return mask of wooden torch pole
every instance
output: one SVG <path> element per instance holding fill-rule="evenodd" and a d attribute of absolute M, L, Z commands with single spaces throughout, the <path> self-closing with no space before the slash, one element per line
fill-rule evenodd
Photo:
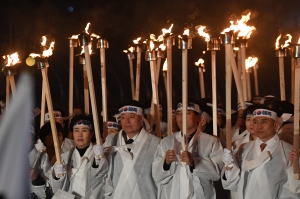
<path fill-rule="evenodd" d="M 255 95 L 259 95 L 258 81 L 257 72 L 257 70 L 256 65 L 257 67 L 256 63 L 253 67 L 254 75 L 255 90 Z"/>
<path fill-rule="evenodd" d="M 6 112 L 8 110 L 10 98 L 10 85 L 9 76 L 6 76 Z"/>
<path fill-rule="evenodd" d="M 89 103 L 90 103 L 89 96 L 89 85 L 88 81 L 87 74 L 86 64 L 83 64 L 83 73 L 84 89 L 84 109 L 86 114 L 90 114 L 90 110 Z"/>
<path fill-rule="evenodd" d="M 136 78 L 135 93 L 135 100 L 139 101 L 140 89 L 140 81 L 141 65 L 141 49 L 138 45 L 136 48 L 137 56 L 136 74 Z"/>
<path fill-rule="evenodd" d="M 173 38 L 172 36 L 168 36 L 168 37 L 164 39 L 165 44 L 167 47 L 167 66 L 168 68 L 166 73 L 167 77 L 167 91 L 166 89 L 167 97 L 167 111 L 168 135 L 171 135 L 173 131 L 172 130 L 173 117 L 172 114 L 172 52 Z"/>
<path fill-rule="evenodd" d="M 43 80 L 42 85 L 42 89 L 41 104 L 41 114 L 40 123 L 40 127 L 41 129 L 44 124 L 45 124 L 45 120 L 46 106 L 46 84 Z M 48 80 L 48 63 L 46 62 L 44 63 L 47 65 L 43 70 Z"/>
<path fill-rule="evenodd" d="M 205 89 L 204 80 L 203 69 L 200 65 L 199 68 L 199 73 L 200 87 L 201 98 L 205 98 Z"/>
<path fill-rule="evenodd" d="M 73 107 L 74 89 L 74 47 L 77 47 L 78 43 L 77 39 L 74 39 L 70 38 L 69 41 L 69 116 L 72 116 L 73 114 Z"/>
<path fill-rule="evenodd" d="M 279 68 L 280 84 L 280 92 L 281 100 L 284 101 L 286 100 L 285 91 L 285 85 L 284 70 L 284 57 L 279 57 Z"/>
<path fill-rule="evenodd" d="M 296 62 L 295 59 L 297 58 L 292 57 L 291 60 L 291 101 L 294 105 L 294 97 L 295 93 L 293 91 L 295 90 L 294 85 L 295 87 L 295 66 Z"/>

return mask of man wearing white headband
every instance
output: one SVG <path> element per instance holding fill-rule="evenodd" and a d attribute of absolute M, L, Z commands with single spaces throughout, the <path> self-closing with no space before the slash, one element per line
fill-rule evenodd
<path fill-rule="evenodd" d="M 288 189 L 294 185 L 293 176 L 291 175 L 292 169 L 289 160 L 289 156 L 292 146 L 285 142 L 280 140 L 275 131 L 276 125 L 277 114 L 266 107 L 257 109 L 253 112 L 253 126 L 257 139 L 249 142 L 239 148 L 236 154 L 233 156 L 231 151 L 225 148 L 222 157 L 225 166 L 222 171 L 222 183 L 224 188 L 237 192 L 236 198 L 251 199 L 272 199 L 276 198 L 281 199 L 285 198 L 294 199 L 299 199 L 299 195 L 294 194 Z"/>
<path fill-rule="evenodd" d="M 132 100 L 119 109 L 122 130 L 115 134 L 109 134 L 106 139 L 104 146 L 108 148 L 107 153 L 106 153 L 110 166 L 108 173 L 108 177 L 106 180 L 104 198 L 125 199 L 131 199 L 135 198 L 152 199 L 157 197 L 157 188 L 151 174 L 153 158 L 158 145 L 161 139 L 149 133 L 142 127 L 144 122 L 148 129 L 149 125 L 143 116 L 143 109 L 139 102 Z"/>
<path fill-rule="evenodd" d="M 178 103 L 175 113 L 177 124 L 181 130 L 163 139 L 158 147 L 153 164 L 153 168 L 152 173 L 160 191 L 157 198 L 183 199 L 184 198 L 195 198 L 212 199 L 216 197 L 213 182 L 219 180 L 220 176 L 219 170 L 224 166 L 220 157 L 222 153 L 222 147 L 218 139 L 212 136 L 202 132 L 204 122 L 199 105 L 195 103 L 190 99 L 188 104 L 187 117 L 187 134 L 188 140 L 187 149 L 182 148 L 181 141 L 183 140 L 181 129 L 183 129 L 182 118 L 182 103 Z"/>

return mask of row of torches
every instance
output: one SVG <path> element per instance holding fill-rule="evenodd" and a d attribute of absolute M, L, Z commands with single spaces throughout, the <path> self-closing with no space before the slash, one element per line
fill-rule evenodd
<path fill-rule="evenodd" d="M 251 98 L 249 74 L 247 69 L 256 65 L 257 58 L 249 57 L 246 62 L 246 53 L 247 41 L 255 27 L 246 25 L 251 13 L 248 13 L 235 23 L 231 21 L 231 26 L 223 31 L 219 38 L 210 38 L 209 34 L 204 32 L 206 26 L 197 26 L 196 28 L 200 36 L 204 37 L 207 44 L 207 51 L 211 51 L 212 79 L 213 131 L 215 136 L 217 133 L 217 112 L 216 79 L 216 51 L 220 51 L 220 44 L 224 44 L 225 48 L 226 84 L 226 109 L 231 110 L 231 78 L 233 73 L 235 80 L 240 103 L 242 108 L 245 108 L 245 101 Z M 128 50 L 124 51 L 128 56 L 131 80 L 132 98 L 139 101 L 140 70 L 141 72 L 141 53 L 145 49 L 145 60 L 150 62 L 151 79 L 152 89 L 152 102 L 150 114 L 150 124 L 153 124 L 153 118 L 155 118 L 156 128 L 156 134 L 161 137 L 159 110 L 159 104 L 157 86 L 161 62 L 164 57 L 164 51 L 167 50 L 167 58 L 164 65 L 164 79 L 167 95 L 168 134 L 172 134 L 172 48 L 175 44 L 175 36 L 171 31 L 173 23 L 170 28 L 162 30 L 163 34 L 156 39 L 155 35 L 151 34 L 149 39 L 143 42 L 141 38 L 134 40 L 134 43 Z M 88 32 L 90 23 L 83 32 L 79 35 L 75 35 L 70 38 L 70 71 L 69 94 L 69 114 L 73 115 L 73 87 L 74 47 L 81 46 L 83 49 L 79 57 L 83 65 L 85 84 L 85 112 L 89 114 L 89 96 L 91 104 L 95 127 L 95 132 L 97 144 L 102 144 L 99 125 L 90 56 L 91 52 L 91 43 L 93 39 L 97 39 L 97 48 L 100 48 L 101 75 L 102 93 L 103 127 L 107 126 L 106 72 L 105 49 L 108 48 L 108 41 L 95 34 Z M 187 145 L 187 120 L 186 115 L 187 111 L 188 81 L 188 49 L 192 49 L 192 37 L 189 33 L 189 29 L 186 29 L 182 35 L 178 35 L 178 49 L 182 49 L 182 93 L 183 115 L 183 135 L 182 144 L 185 149 Z M 32 54 L 26 61 L 36 65 L 41 69 L 43 77 L 42 107 L 45 102 L 45 97 L 50 115 L 53 115 L 53 110 L 48 79 L 46 70 L 49 65 L 47 59 L 51 54 L 55 44 L 52 41 L 47 50 L 45 38 L 41 44 L 44 48 L 41 54 Z M 291 51 L 291 54 L 294 59 L 295 74 L 292 75 L 295 81 L 295 76 L 300 74 L 300 45 L 288 45 Z M 51 127 L 52 129 L 57 161 L 60 162 L 60 149 L 58 143 L 54 118 L 50 116 Z M 201 96 L 205 97 L 203 74 L 205 70 L 204 65 L 204 60 L 200 59 L 195 63 L 199 68 Z M 276 49 L 276 55 L 279 59 L 280 75 L 283 74 L 282 58 L 286 56 L 287 45 Z M 299 123 L 295 122 L 294 131 L 294 146 L 299 149 Z M 11 66 L 19 62 L 14 61 L 2 69 L 9 78 L 13 77 L 14 73 Z M 299 104 L 299 81 L 293 84 L 294 88 L 294 104 Z M 231 131 L 231 112 L 226 111 L 226 132 L 232 132 Z M 135 51 L 137 53 L 136 76 L 134 84 L 133 60 Z M 226 146 L 231 151 L 231 134 L 226 133 Z M 238 46 L 238 63 L 239 67 L 237 67 L 233 45 Z M 255 82 L 256 94 L 258 94 L 258 89 L 256 67 L 254 67 Z M 295 121 L 299 120 L 299 107 L 295 105 Z M 295 178 L 299 177 L 299 165 L 294 165 Z M 104 136 L 107 135 L 107 128 L 104 128 Z M 4 57 L 10 60 L 13 55 Z M 283 100 L 282 88 L 281 89 L 281 99 Z M 280 85 L 282 86 L 282 78 L 280 78 Z M 45 114 L 41 113 L 41 117 Z"/>

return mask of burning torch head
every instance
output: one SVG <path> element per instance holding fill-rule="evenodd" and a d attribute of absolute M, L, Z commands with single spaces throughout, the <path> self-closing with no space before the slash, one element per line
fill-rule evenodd
<path fill-rule="evenodd" d="M 218 38 L 212 38 L 214 39 L 209 39 L 211 40 L 207 42 L 207 50 L 209 51 L 213 51 L 220 50 L 220 39 Z"/>
<path fill-rule="evenodd" d="M 226 32 L 223 31 L 220 36 L 221 45 L 222 44 L 232 44 L 236 43 L 234 41 L 234 33 L 231 29 L 230 31 Z"/>
<path fill-rule="evenodd" d="M 97 42 L 97 48 L 102 48 L 106 49 L 109 48 L 109 44 L 107 40 L 102 38 L 99 38 Z"/>
<path fill-rule="evenodd" d="M 78 41 L 80 46 L 86 46 L 90 44 L 91 40 L 91 39 L 90 35 L 85 32 L 82 32 L 78 37 Z"/>

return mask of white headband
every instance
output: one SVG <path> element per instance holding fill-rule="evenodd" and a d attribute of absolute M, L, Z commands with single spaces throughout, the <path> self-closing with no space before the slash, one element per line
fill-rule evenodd
<path fill-rule="evenodd" d="M 119 109 L 119 113 L 121 114 L 126 113 L 133 113 L 138 115 L 143 116 L 143 109 L 139 107 L 127 105 Z"/>
<path fill-rule="evenodd" d="M 253 103 L 247 102 L 245 102 L 245 106 L 246 108 L 250 106 L 251 105 L 253 105 Z M 241 108 L 242 109 L 240 102 L 237 107 L 238 112 Z"/>
<path fill-rule="evenodd" d="M 118 123 L 116 122 L 108 121 L 107 124 L 108 129 L 114 129 L 118 130 Z"/>
<path fill-rule="evenodd" d="M 264 109 L 256 109 L 253 113 L 253 118 L 261 116 L 268 117 L 276 121 L 277 117 L 277 114 L 274 112 L 270 110 Z"/>
<path fill-rule="evenodd" d="M 201 114 L 202 113 L 200 109 L 199 105 L 198 105 L 194 103 L 189 102 L 187 108 L 187 110 L 192 110 L 196 112 Z M 178 103 L 177 108 L 176 112 L 177 111 L 182 110 L 183 106 L 182 103 Z"/>

